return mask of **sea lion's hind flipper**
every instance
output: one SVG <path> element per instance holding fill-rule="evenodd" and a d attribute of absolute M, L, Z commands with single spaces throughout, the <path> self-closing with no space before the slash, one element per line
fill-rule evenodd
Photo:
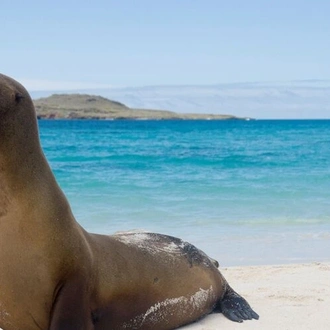
<path fill-rule="evenodd" d="M 259 319 L 259 315 L 255 312 L 253 310 L 245 299 L 230 288 L 226 293 L 222 300 L 218 302 L 217 308 L 216 309 L 223 313 L 227 318 L 235 322 L 239 322 L 240 323 L 244 321 L 244 320 Z"/>

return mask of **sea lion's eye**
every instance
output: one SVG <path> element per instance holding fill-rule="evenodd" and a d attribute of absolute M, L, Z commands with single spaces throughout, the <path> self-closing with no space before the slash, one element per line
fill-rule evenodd
<path fill-rule="evenodd" d="M 17 103 L 22 99 L 25 97 L 20 93 L 18 91 L 15 95 L 15 100 Z"/>

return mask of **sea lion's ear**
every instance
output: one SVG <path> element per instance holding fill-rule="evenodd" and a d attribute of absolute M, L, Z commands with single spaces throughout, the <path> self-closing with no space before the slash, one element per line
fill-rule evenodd
<path fill-rule="evenodd" d="M 24 95 L 18 92 L 15 94 L 15 100 L 17 103 L 21 101 L 20 100 L 24 98 Z"/>

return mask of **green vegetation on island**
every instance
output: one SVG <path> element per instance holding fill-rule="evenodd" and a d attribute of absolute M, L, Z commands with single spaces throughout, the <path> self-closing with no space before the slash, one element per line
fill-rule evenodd
<path fill-rule="evenodd" d="M 34 104 L 36 109 L 37 115 L 39 119 L 151 119 L 159 120 L 172 119 L 181 119 L 185 120 L 190 119 L 220 120 L 237 119 L 247 119 L 245 118 L 241 118 L 230 115 L 191 113 L 177 113 L 170 111 L 162 110 L 140 109 L 130 108 L 123 104 L 100 96 L 81 94 L 55 94 L 49 97 L 34 100 Z"/>

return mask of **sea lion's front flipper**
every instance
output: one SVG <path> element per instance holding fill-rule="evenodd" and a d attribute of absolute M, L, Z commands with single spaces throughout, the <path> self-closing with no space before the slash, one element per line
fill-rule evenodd
<path fill-rule="evenodd" d="M 227 290 L 225 295 L 221 301 L 219 301 L 218 307 L 223 314 L 229 319 L 235 322 L 239 322 L 240 323 L 244 321 L 244 320 L 259 319 L 259 314 L 255 313 L 246 300 L 229 287 Z"/>
<path fill-rule="evenodd" d="M 95 317 L 90 309 L 88 297 L 88 283 L 85 283 L 84 278 L 80 279 L 78 274 L 75 278 L 69 279 L 59 287 L 55 299 L 51 316 L 50 324 L 48 329 L 51 330 L 90 330 L 94 329 L 94 325 Z"/>

